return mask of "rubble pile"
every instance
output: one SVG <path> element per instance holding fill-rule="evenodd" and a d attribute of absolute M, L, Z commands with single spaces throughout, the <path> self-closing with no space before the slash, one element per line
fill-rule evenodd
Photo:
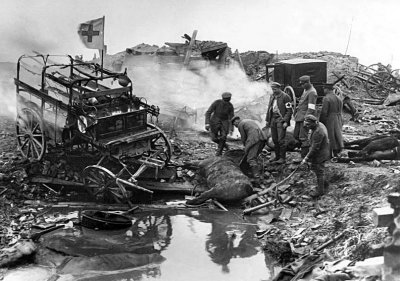
<path fill-rule="evenodd" d="M 287 164 L 282 166 L 269 164 L 270 153 L 266 151 L 260 156 L 263 166 L 263 177 L 260 182 L 252 184 L 256 192 L 269 191 L 257 197 L 257 204 L 265 204 L 264 208 L 244 213 L 262 217 L 257 236 L 264 244 L 265 251 L 284 265 L 298 257 L 309 254 L 331 241 L 334 236 L 339 237 L 333 246 L 326 246 L 325 255 L 330 259 L 346 258 L 352 261 L 359 261 L 379 255 L 375 246 L 382 243 L 387 234 L 386 229 L 375 227 L 371 215 L 374 208 L 389 205 L 385 198 L 387 194 L 400 191 L 400 180 L 396 175 L 400 173 L 400 164 L 398 160 L 377 160 L 360 163 L 328 163 L 330 188 L 328 192 L 317 201 L 310 197 L 310 191 L 316 183 L 309 167 L 299 169 L 298 151 L 289 152 Z M 53 214 L 46 214 L 48 205 L 62 200 L 66 202 L 74 191 L 63 192 L 49 183 L 32 181 L 39 176 L 60 180 L 57 185 L 62 186 L 67 182 L 74 184 L 82 184 L 83 179 L 80 173 L 88 163 L 74 163 L 64 152 L 50 151 L 56 155 L 39 162 L 32 162 L 23 159 L 16 149 L 14 127 L 14 121 L 9 118 L 3 118 L 0 122 L 0 201 L 0 248 L 14 247 L 19 241 L 31 238 L 32 228 L 46 229 L 60 223 L 67 223 L 67 218 Z M 169 178 L 170 183 L 190 183 L 193 187 L 191 195 L 196 195 L 205 184 L 192 164 L 214 156 L 216 145 L 211 142 L 207 133 L 196 131 L 180 131 L 176 127 L 177 121 L 173 120 L 163 126 L 169 134 L 173 148 L 172 166 L 176 167 L 176 173 Z M 246 52 L 240 56 L 246 71 L 255 81 L 266 74 L 263 65 L 278 60 L 297 58 L 312 58 L 326 60 L 328 64 L 328 81 L 332 82 L 338 78 L 334 73 L 352 75 L 359 65 L 356 58 L 332 52 L 281 54 L 277 57 L 266 52 Z M 389 107 L 381 105 L 369 105 L 358 101 L 357 106 L 362 115 L 357 120 L 347 121 L 343 129 L 346 140 L 379 134 L 390 134 L 399 133 L 400 125 L 398 118 L 399 106 Z M 153 55 L 161 50 L 165 52 L 171 49 L 141 44 L 124 52 L 106 58 L 106 63 L 116 68 L 126 55 Z M 264 117 L 256 114 L 266 109 L 267 98 L 263 96 L 251 104 L 238 108 L 238 115 L 247 116 L 262 123 Z M 182 121 L 198 117 L 190 109 L 184 108 L 180 112 Z M 240 140 L 229 139 L 230 149 L 242 149 Z M 244 211 L 254 207 L 254 202 L 250 202 Z M 276 185 L 291 175 L 284 185 Z M 162 184 L 169 180 L 161 179 Z"/>
<path fill-rule="evenodd" d="M 249 52 L 240 53 L 241 60 L 242 62 L 247 75 L 248 75 L 254 79 L 259 76 L 263 74 L 265 74 L 265 69 L 264 65 L 269 64 L 276 61 L 275 55 L 267 52 L 265 51 L 247 51 Z"/>

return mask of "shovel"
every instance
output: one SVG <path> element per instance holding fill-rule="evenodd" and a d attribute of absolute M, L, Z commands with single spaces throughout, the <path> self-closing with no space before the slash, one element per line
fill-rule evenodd
<path fill-rule="evenodd" d="M 239 163 L 239 168 L 243 171 L 247 170 L 249 167 L 248 163 L 246 159 L 247 157 L 247 153 L 245 153 L 241 159 Z"/>

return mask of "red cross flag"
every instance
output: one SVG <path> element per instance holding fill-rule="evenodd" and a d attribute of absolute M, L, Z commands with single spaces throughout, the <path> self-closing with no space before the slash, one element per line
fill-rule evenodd
<path fill-rule="evenodd" d="M 81 23 L 78 28 L 78 36 L 79 34 L 81 40 L 86 47 L 90 49 L 104 49 L 104 29 L 105 17 L 104 17 L 96 19 L 92 20 L 91 20 L 84 23 Z"/>

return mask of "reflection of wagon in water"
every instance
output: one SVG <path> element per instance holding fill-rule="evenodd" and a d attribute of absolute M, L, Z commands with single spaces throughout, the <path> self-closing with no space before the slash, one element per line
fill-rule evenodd
<path fill-rule="evenodd" d="M 79 150 L 98 156 L 97 164 L 86 167 L 83 172 L 86 187 L 95 197 L 111 198 L 118 202 L 128 201 L 129 189 L 138 189 L 151 193 L 151 191 L 138 186 L 136 179 L 147 167 L 162 168 L 169 162 L 171 155 L 171 146 L 168 139 L 162 130 L 150 122 L 151 117 L 158 117 L 159 107 L 148 105 L 144 100 L 133 95 L 131 82 L 125 73 L 116 73 L 103 68 L 96 64 L 75 60 L 68 56 L 53 57 L 38 55 L 36 56 L 22 56 L 18 61 L 17 76 L 15 80 L 17 96 L 17 120 L 16 125 L 18 146 L 25 157 L 31 160 L 41 160 L 48 150 L 59 147 L 67 151 Z M 102 166 L 110 160 L 123 168 L 115 174 Z M 54 63 L 51 59 L 61 60 L 61 63 Z"/>

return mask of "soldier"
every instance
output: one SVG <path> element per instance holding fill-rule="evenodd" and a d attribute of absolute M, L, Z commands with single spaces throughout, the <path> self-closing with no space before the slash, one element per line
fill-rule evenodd
<path fill-rule="evenodd" d="M 342 132 L 342 113 L 343 103 L 341 99 L 333 92 L 333 88 L 334 84 L 323 84 L 325 95 L 322 102 L 322 107 L 319 119 L 320 122 L 324 124 L 327 129 L 328 133 L 329 141 L 330 145 L 331 157 L 337 157 L 344 147 L 343 143 Z"/>
<path fill-rule="evenodd" d="M 234 116 L 231 121 L 234 126 L 237 127 L 240 133 L 242 142 L 244 146 L 245 154 L 243 159 L 246 159 L 251 169 L 254 178 L 257 179 L 260 177 L 260 170 L 257 161 L 258 156 L 262 151 L 266 143 L 266 137 L 262 130 L 254 120 L 246 119 L 241 120 L 239 116 Z"/>
<path fill-rule="evenodd" d="M 310 141 L 310 148 L 307 154 L 302 161 L 301 166 L 307 162 L 311 162 L 311 170 L 316 174 L 317 180 L 317 187 L 315 193 L 311 193 L 313 197 L 318 197 L 322 195 L 327 191 L 328 187 L 328 182 L 325 177 L 325 163 L 330 157 L 330 152 L 328 135 L 326 127 L 322 123 L 318 122 L 316 117 L 313 115 L 306 115 L 304 122 L 304 126 L 307 130 L 311 130 Z"/>
<path fill-rule="evenodd" d="M 224 147 L 228 149 L 226 142 L 227 135 L 233 131 L 233 128 L 230 121 L 234 114 L 234 108 L 230 101 L 232 95 L 228 92 L 224 92 L 222 95 L 222 99 L 217 100 L 213 102 L 207 111 L 205 115 L 205 129 L 211 133 L 211 137 L 212 141 L 218 144 L 218 148 L 216 154 L 218 156 L 222 155 Z"/>
<path fill-rule="evenodd" d="M 295 120 L 294 137 L 299 144 L 301 144 L 301 156 L 304 157 L 307 153 L 308 149 L 310 145 L 308 141 L 308 131 L 304 129 L 303 124 L 305 116 L 310 114 L 316 116 L 316 108 L 317 92 L 313 86 L 310 82 L 310 76 L 304 75 L 299 78 L 300 84 L 304 90 L 297 107 L 294 117 Z"/>
<path fill-rule="evenodd" d="M 281 90 L 281 85 L 276 82 L 271 82 L 271 86 L 273 93 L 270 98 L 266 118 L 266 128 L 271 128 L 271 136 L 274 143 L 275 158 L 270 163 L 283 164 L 286 162 L 286 153 L 287 145 L 285 140 L 287 127 L 290 126 L 290 121 L 292 113 L 292 109 L 291 100 L 290 96 Z"/>

